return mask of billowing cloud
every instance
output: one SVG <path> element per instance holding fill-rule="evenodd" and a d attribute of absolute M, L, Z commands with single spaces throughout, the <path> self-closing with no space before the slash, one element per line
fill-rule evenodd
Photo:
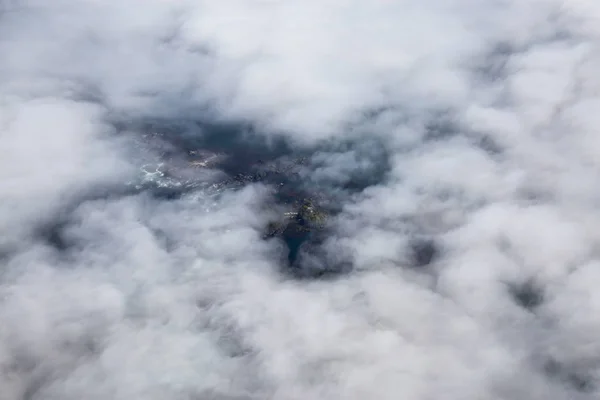
<path fill-rule="evenodd" d="M 599 180 L 598 87 L 600 7 L 593 1 L 551 1 L 390 0 L 366 1 L 189 0 L 75 1 L 9 0 L 0 7 L 0 399 L 437 399 L 596 399 L 600 391 L 600 324 L 596 285 L 600 239 L 597 184 Z"/>

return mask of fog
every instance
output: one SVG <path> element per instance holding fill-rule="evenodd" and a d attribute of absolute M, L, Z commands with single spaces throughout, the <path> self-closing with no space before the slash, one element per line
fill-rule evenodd
<path fill-rule="evenodd" d="M 1 0 L 0 11 L 0 400 L 120 400 L 495 399 L 596 399 L 600 394 L 600 199 L 600 112 L 600 5 L 591 0 L 371 0 L 128 0 Z M 265 236 L 265 226 L 289 210 L 290 200 L 310 196 L 328 213 L 324 230 L 290 239 Z"/>

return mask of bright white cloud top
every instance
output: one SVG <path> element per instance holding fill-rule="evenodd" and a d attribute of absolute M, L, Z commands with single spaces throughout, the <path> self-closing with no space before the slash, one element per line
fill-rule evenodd
<path fill-rule="evenodd" d="M 114 0 L 2 0 L 0 8 L 0 400 L 265 399 L 285 400 L 454 399 L 596 399 L 600 394 L 600 58 L 600 3 L 590 0 L 370 0 Z M 331 279 L 293 279 L 282 272 L 283 243 L 261 238 L 262 228 L 278 210 L 268 205 L 272 191 L 260 181 L 213 197 L 208 184 L 223 179 L 224 171 L 182 168 L 177 177 L 194 183 L 185 195 L 155 194 L 132 186 L 142 169 L 169 153 L 172 163 L 183 162 L 181 143 L 238 137 L 246 128 L 251 147 L 232 142 L 238 156 L 254 150 L 277 152 L 276 142 L 310 155 L 299 176 L 336 200 L 338 209 L 326 240 L 314 254 L 305 250 L 303 262 L 325 269 L 342 264 L 349 267 Z M 152 141 L 156 131 L 173 142 Z"/>

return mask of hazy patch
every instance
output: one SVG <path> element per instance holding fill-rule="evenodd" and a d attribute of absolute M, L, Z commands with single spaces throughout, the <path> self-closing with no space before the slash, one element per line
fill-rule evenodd
<path fill-rule="evenodd" d="M 598 290 L 600 242 L 598 121 L 600 8 L 595 2 L 430 0 L 426 1 L 192 1 L 136 0 L 124 2 L 13 0 L 0 3 L 0 257 L 0 399 L 283 399 L 330 399 L 597 399 L 600 365 Z"/>

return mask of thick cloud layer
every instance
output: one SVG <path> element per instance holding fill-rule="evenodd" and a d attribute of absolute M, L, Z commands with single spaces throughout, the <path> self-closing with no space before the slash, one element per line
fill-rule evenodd
<path fill-rule="evenodd" d="M 188 0 L 74 1 L 8 0 L 0 5 L 0 399 L 284 399 L 596 399 L 600 393 L 600 258 L 598 95 L 600 86 L 600 8 L 595 1 L 347 0 Z M 323 234 L 301 245 L 293 263 L 283 240 L 263 238 L 266 224 L 287 210 L 283 200 L 311 193 L 331 215 Z"/>

